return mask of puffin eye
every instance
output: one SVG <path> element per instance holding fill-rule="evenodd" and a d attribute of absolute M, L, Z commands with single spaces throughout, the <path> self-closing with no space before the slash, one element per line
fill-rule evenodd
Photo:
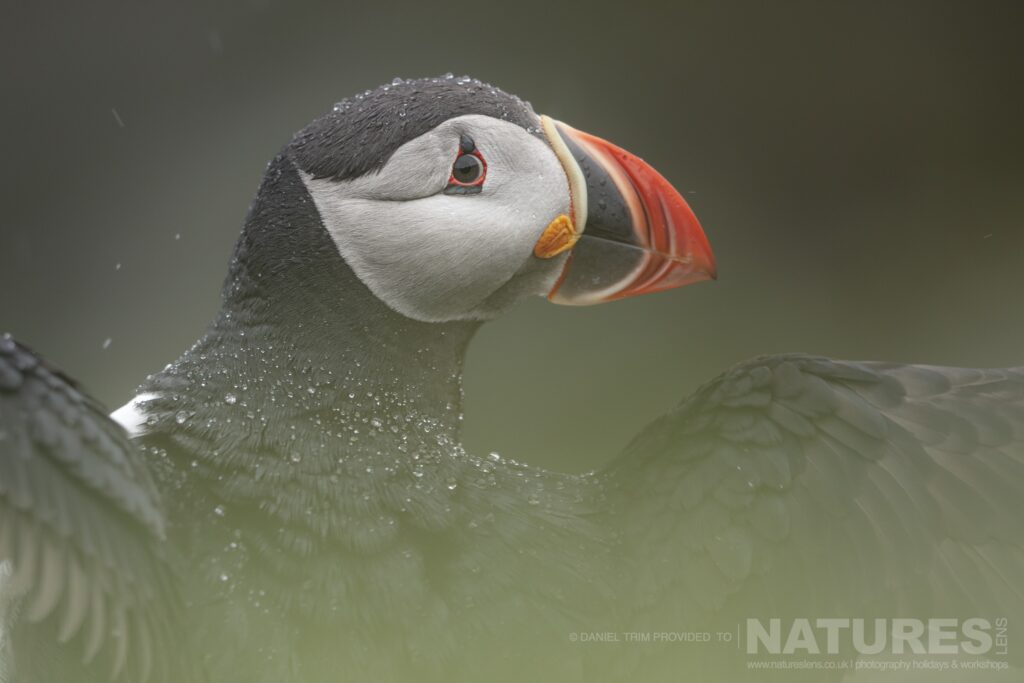
<path fill-rule="evenodd" d="M 452 168 L 452 177 L 455 182 L 466 185 L 472 184 L 482 176 L 483 172 L 483 166 L 481 161 L 475 156 L 471 154 L 462 154 L 457 159 Z"/>
<path fill-rule="evenodd" d="M 448 183 L 444 191 L 447 194 L 475 194 L 480 192 L 486 176 L 486 163 L 470 137 L 463 134 L 460 138 L 459 152 L 452 166 Z"/>

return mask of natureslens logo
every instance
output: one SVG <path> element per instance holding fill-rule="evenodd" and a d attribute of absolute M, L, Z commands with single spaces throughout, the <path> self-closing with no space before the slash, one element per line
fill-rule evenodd
<path fill-rule="evenodd" d="M 738 665 L 749 670 L 827 670 L 839 672 L 876 672 L 947 671 L 975 672 L 981 670 L 1004 671 L 1010 669 L 1008 618 L 855 618 L 824 617 L 820 618 L 749 618 L 736 624 L 733 631 L 679 629 L 672 631 L 578 631 L 567 634 L 571 643 L 610 644 L 619 647 L 674 647 L 694 649 L 694 657 L 699 658 L 698 648 L 713 648 L 736 655 Z"/>
<path fill-rule="evenodd" d="M 966 619 L 948 618 L 917 619 L 913 618 L 796 618 L 791 620 L 747 618 L 745 645 L 747 655 L 835 655 L 853 653 L 860 655 L 956 655 L 1002 657 L 1008 654 L 1008 625 L 1006 617 L 991 619 L 975 617 Z"/>

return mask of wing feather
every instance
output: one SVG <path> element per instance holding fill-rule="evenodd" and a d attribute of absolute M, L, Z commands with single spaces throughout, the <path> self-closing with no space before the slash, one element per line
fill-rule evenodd
<path fill-rule="evenodd" d="M 758 358 L 728 371 L 647 427 L 603 475 L 609 499 L 609 523 L 620 531 L 630 578 L 623 609 L 636 631 L 663 624 L 730 630 L 747 616 L 985 616 L 1005 615 L 1024 621 L 1024 388 L 1024 369 L 982 370 L 838 361 L 799 355 Z"/>
<path fill-rule="evenodd" d="M 66 651 L 104 672 L 97 680 L 169 681 L 176 633 L 174 626 L 178 609 L 173 576 L 163 555 L 164 521 L 157 492 L 143 461 L 121 429 L 108 418 L 104 410 L 26 348 L 5 337 L 0 339 L 0 562 L 9 562 L 13 570 L 1 587 L 6 595 L 19 596 L 20 606 L 13 628 L 16 653 L 22 638 L 33 641 L 25 650 L 55 657 Z M 35 663 L 19 656 L 17 663 L 31 671 Z"/>

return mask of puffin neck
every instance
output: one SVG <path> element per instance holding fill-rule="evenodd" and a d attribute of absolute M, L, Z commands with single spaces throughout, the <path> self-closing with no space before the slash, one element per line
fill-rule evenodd
<path fill-rule="evenodd" d="M 401 315 L 382 302 L 362 283 L 338 253 L 290 159 L 283 154 L 271 162 L 232 257 L 221 310 L 205 335 L 183 357 L 146 383 L 142 390 L 175 400 L 154 402 L 154 409 L 180 416 L 212 419 L 228 431 L 238 430 L 246 421 L 217 419 L 240 413 L 263 421 L 263 440 L 302 421 L 313 420 L 320 427 L 360 420 L 416 419 L 430 422 L 433 430 L 457 439 L 461 419 L 462 365 L 466 347 L 480 323 L 474 320 L 427 324 Z"/>

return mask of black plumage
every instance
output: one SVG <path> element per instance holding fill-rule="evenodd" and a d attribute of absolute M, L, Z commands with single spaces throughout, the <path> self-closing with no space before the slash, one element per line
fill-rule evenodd
<path fill-rule="evenodd" d="M 457 115 L 477 114 L 511 122 L 539 135 L 536 116 L 527 102 L 476 79 L 449 75 L 433 79 L 395 79 L 392 83 L 340 101 L 326 114 L 313 122 L 297 134 L 291 144 L 292 152 L 299 166 L 316 177 L 344 180 L 378 171 L 401 145 Z"/>

